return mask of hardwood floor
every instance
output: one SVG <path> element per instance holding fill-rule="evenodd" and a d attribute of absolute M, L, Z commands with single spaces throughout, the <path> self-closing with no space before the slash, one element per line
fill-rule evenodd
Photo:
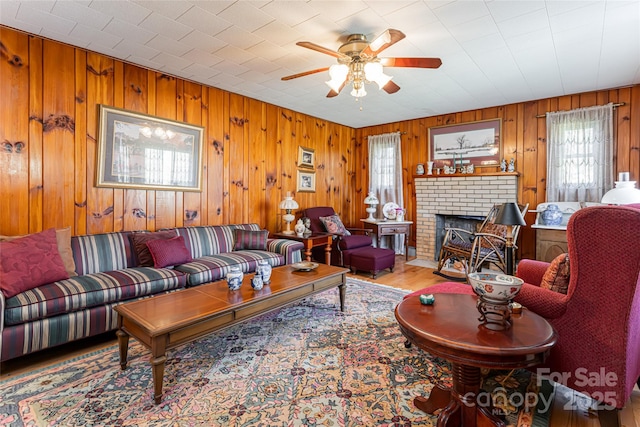
<path fill-rule="evenodd" d="M 19 358 L 5 362 L 0 367 L 0 381 L 8 379 L 17 375 L 77 357 L 87 353 L 99 350 L 116 344 L 115 334 L 109 333 Z M 585 405 L 585 397 L 559 384 L 556 388 L 556 396 L 553 403 L 550 427 L 600 427 L 597 413 Z M 379 273 L 377 279 L 371 279 L 371 275 L 361 272 L 355 275 L 349 272 L 349 276 L 393 287 L 409 290 L 418 290 L 445 281 L 442 277 L 432 274 L 432 269 L 409 265 L 405 261 L 404 256 L 397 256 L 393 274 L 387 270 Z M 636 387 L 630 401 L 620 413 L 620 427 L 640 427 L 640 390 Z M 577 409 L 566 410 L 565 406 L 569 402 L 580 402 Z"/>

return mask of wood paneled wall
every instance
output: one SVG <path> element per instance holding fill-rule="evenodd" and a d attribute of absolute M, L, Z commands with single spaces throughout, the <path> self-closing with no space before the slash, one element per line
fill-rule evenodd
<path fill-rule="evenodd" d="M 256 222 L 273 232 L 281 229 L 283 212 L 277 207 L 287 191 L 292 191 L 301 208 L 322 205 L 333 206 L 348 223 L 357 223 L 351 201 L 359 201 L 364 197 L 355 193 L 354 129 L 336 124 L 224 91 L 127 64 L 102 55 L 0 27 L 0 220 L 0 235 L 26 234 L 53 227 L 60 228 L 70 226 L 75 235 L 121 230 L 156 229 L 172 226 Z M 205 130 L 203 192 L 158 191 L 102 188 L 95 187 L 99 103 L 203 126 Z M 316 193 L 295 193 L 298 146 L 313 148 L 316 154 Z"/>
<path fill-rule="evenodd" d="M 519 184 L 519 203 L 529 203 L 529 210 L 546 201 L 546 119 L 535 117 L 549 112 L 601 105 L 611 102 L 626 104 L 615 109 L 615 179 L 618 172 L 629 171 L 632 180 L 640 181 L 640 84 L 630 87 L 564 96 L 438 116 L 358 129 L 356 133 L 356 158 L 360 160 L 356 170 L 365 172 L 358 174 L 356 188 L 361 189 L 366 193 L 368 160 L 367 136 L 397 131 L 401 131 L 404 184 L 404 195 L 408 221 L 416 218 L 415 201 L 414 174 L 418 163 L 425 163 L 429 160 L 428 129 L 433 126 L 461 123 L 487 119 L 502 118 L 502 158 L 516 158 L 516 170 L 520 173 Z M 530 226 L 521 231 L 520 238 L 520 256 L 526 258 L 535 258 L 535 232 Z M 359 210 L 355 217 L 365 217 L 363 203 L 356 203 L 355 208 Z M 535 213 L 529 213 L 526 218 L 528 224 L 535 222 Z M 482 171 L 496 171 L 498 168 L 482 168 Z M 415 226 L 411 243 L 415 246 Z"/>

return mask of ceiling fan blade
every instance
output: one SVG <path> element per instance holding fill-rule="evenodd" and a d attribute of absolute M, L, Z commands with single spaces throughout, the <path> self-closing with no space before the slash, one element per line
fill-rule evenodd
<path fill-rule="evenodd" d="M 369 45 L 362 50 L 361 56 L 366 56 L 373 57 L 384 50 L 406 37 L 405 34 L 398 30 L 392 29 L 387 29 L 387 30 L 374 39 Z"/>
<path fill-rule="evenodd" d="M 380 58 L 380 62 L 383 66 L 390 67 L 405 67 L 428 68 L 438 68 L 441 66 L 442 62 L 440 58 Z"/>
<path fill-rule="evenodd" d="M 311 42 L 302 41 L 296 43 L 296 45 L 307 48 L 313 50 L 335 57 L 339 59 L 352 60 L 349 56 L 337 51 L 329 49 Z"/>
<path fill-rule="evenodd" d="M 327 98 L 331 98 L 336 96 L 339 95 L 339 94 L 345 86 L 346 84 L 346 80 L 340 87 L 338 91 L 339 92 L 337 92 L 332 89 L 329 92 L 326 96 Z"/>
<path fill-rule="evenodd" d="M 329 70 L 329 67 L 322 67 L 324 68 L 320 68 L 300 73 L 283 77 L 282 76 L 281 80 L 285 81 L 317 73 L 324 72 Z"/>
<path fill-rule="evenodd" d="M 382 89 L 386 91 L 387 93 L 391 94 L 395 93 L 400 90 L 400 88 L 397 84 L 390 80 Z"/>

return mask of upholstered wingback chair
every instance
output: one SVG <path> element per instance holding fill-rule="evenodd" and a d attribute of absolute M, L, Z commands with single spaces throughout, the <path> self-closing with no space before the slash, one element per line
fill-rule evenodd
<path fill-rule="evenodd" d="M 603 206 L 584 208 L 572 215 L 567 226 L 567 235 L 570 271 L 568 290 L 566 295 L 539 287 L 549 263 L 522 259 L 517 269 L 517 276 L 526 281 L 515 300 L 546 319 L 556 328 L 559 337 L 544 366 L 553 374 L 552 379 L 578 391 L 583 392 L 607 405 L 622 408 L 629 400 L 633 387 L 640 378 L 640 204 L 629 207 Z"/>
<path fill-rule="evenodd" d="M 368 235 L 368 231 L 363 229 L 347 228 L 352 235 L 335 235 L 332 246 L 331 261 L 332 264 L 342 266 L 350 266 L 350 257 L 351 253 L 361 248 L 372 246 L 372 238 Z M 318 218 L 331 216 L 336 214 L 332 207 L 314 207 L 303 210 L 303 216 L 310 218 L 310 228 L 312 232 L 328 232 L 322 221 Z M 318 260 L 324 260 L 324 248 L 314 248 L 313 257 Z"/>

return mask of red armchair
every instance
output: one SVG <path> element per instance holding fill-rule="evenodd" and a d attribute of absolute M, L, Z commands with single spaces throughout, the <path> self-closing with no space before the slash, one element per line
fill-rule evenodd
<path fill-rule="evenodd" d="M 544 366 L 552 373 L 552 379 L 608 405 L 620 409 L 628 402 L 634 385 L 640 382 L 640 204 L 631 207 L 603 206 L 584 208 L 572 215 L 567 226 L 567 234 L 570 271 L 570 281 L 566 295 L 538 287 L 549 264 L 531 260 L 521 260 L 516 275 L 526 281 L 515 300 L 548 320 L 557 331 L 559 338 Z M 612 411 L 599 411 L 600 417 L 611 417 Z"/>
<path fill-rule="evenodd" d="M 372 239 L 368 234 L 368 230 L 361 229 L 347 228 L 352 234 L 348 236 L 335 235 L 332 246 L 331 261 L 332 264 L 342 266 L 350 266 L 350 255 L 359 249 L 372 246 Z M 319 218 L 328 216 L 335 215 L 335 210 L 331 207 L 315 207 L 305 209 L 302 215 L 310 219 L 310 228 L 312 232 L 328 232 Z M 324 248 L 314 248 L 313 258 L 319 260 L 324 260 Z M 366 233 L 364 234 L 356 234 L 358 233 Z"/>

